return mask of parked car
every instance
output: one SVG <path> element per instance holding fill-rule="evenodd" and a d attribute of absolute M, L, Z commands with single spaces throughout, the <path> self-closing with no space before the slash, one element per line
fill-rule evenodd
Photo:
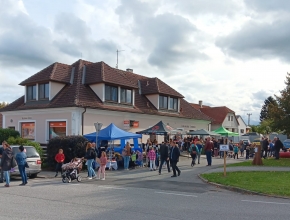
<path fill-rule="evenodd" d="M 260 138 L 257 138 L 253 140 L 252 144 L 260 145 L 261 143 L 260 144 L 261 140 Z"/>
<path fill-rule="evenodd" d="M 286 139 L 283 143 L 285 149 L 290 149 L 290 139 Z"/>
<path fill-rule="evenodd" d="M 29 168 L 26 168 L 27 177 L 28 176 L 31 178 L 36 178 L 38 173 L 42 172 L 41 171 L 41 159 L 38 153 L 35 148 L 36 147 L 30 146 L 24 146 L 25 152 L 27 156 L 27 160 L 26 160 L 29 166 Z M 19 151 L 19 146 L 10 146 L 12 149 L 14 157 L 16 156 L 16 155 Z M 11 176 L 20 176 L 20 174 L 17 166 L 14 173 L 13 171 L 11 174 Z M 0 148 L 2 148 L 2 145 L 0 145 Z M 0 157 L 0 161 L 1 163 L 1 159 Z"/>
<path fill-rule="evenodd" d="M 249 146 L 251 143 L 249 139 L 242 139 L 242 140 L 244 144 L 244 145 Z"/>

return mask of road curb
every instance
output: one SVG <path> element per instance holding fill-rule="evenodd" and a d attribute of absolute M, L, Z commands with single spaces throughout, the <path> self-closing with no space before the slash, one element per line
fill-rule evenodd
<path fill-rule="evenodd" d="M 232 191 L 243 194 L 257 195 L 262 196 L 277 198 L 284 199 L 290 199 L 290 197 L 279 196 L 275 195 L 266 194 L 253 191 L 244 189 L 238 187 L 228 186 L 220 184 L 213 182 L 211 182 L 201 176 L 201 174 L 198 174 L 198 177 L 204 182 L 210 184 L 219 188 L 225 189 L 231 191 Z"/>

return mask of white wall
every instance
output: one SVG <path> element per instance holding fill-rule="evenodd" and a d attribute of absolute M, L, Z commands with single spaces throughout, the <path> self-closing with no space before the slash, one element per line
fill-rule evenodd
<path fill-rule="evenodd" d="M 97 84 L 90 85 L 91 88 L 100 99 L 104 102 L 105 100 L 105 84 L 101 83 Z M 120 94 L 119 92 L 118 94 Z"/>
<path fill-rule="evenodd" d="M 65 85 L 66 84 L 55 82 L 50 81 L 49 83 L 50 89 L 50 94 L 49 99 L 52 100 L 59 92 Z"/>
<path fill-rule="evenodd" d="M 236 119 L 235 114 L 231 113 L 228 113 L 222 124 L 223 126 L 231 131 L 232 131 L 232 128 L 236 129 L 235 130 L 235 132 L 238 132 L 238 121 Z M 228 117 L 228 116 L 233 117 L 233 121 L 230 120 L 229 122 Z"/>
<path fill-rule="evenodd" d="M 246 130 L 247 126 L 244 122 L 241 117 L 236 117 L 238 118 L 239 126 L 238 125 L 239 132 L 237 132 L 241 135 L 246 134 Z M 245 130 L 244 131 L 244 133 L 241 133 L 241 129 Z"/>

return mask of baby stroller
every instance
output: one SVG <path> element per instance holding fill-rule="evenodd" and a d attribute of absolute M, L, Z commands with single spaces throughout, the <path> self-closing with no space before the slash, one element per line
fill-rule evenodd
<path fill-rule="evenodd" d="M 69 163 L 63 165 L 62 168 L 63 171 L 62 176 L 62 182 L 65 183 L 70 183 L 71 181 L 76 179 L 79 182 L 81 182 L 82 178 L 79 174 L 82 168 L 82 166 L 83 160 L 79 158 L 75 158 Z"/>

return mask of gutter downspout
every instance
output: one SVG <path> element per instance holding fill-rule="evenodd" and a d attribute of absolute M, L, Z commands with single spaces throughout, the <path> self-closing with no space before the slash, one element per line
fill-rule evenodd
<path fill-rule="evenodd" d="M 84 108 L 84 112 L 82 112 L 82 135 L 84 135 L 84 115 L 86 112 L 87 108 L 85 106 Z"/>

